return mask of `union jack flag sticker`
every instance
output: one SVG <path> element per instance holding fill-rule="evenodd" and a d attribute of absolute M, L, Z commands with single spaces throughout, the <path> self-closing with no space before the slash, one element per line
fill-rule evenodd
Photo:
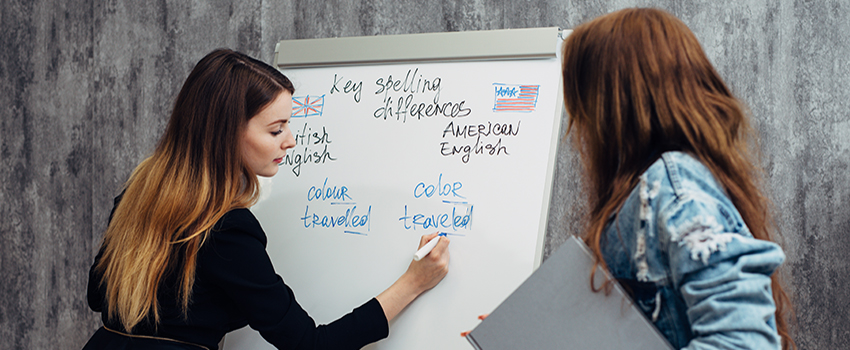
<path fill-rule="evenodd" d="M 303 118 L 317 116 L 321 116 L 323 109 L 325 95 L 317 96 L 306 96 L 292 97 L 292 118 Z"/>

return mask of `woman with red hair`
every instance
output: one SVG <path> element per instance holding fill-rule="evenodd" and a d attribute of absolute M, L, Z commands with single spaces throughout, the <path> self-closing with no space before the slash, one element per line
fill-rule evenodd
<path fill-rule="evenodd" d="M 675 348 L 696 349 L 786 349 L 794 346 L 789 336 L 786 315 L 792 308 L 775 272 L 785 257 L 780 247 L 771 240 L 775 229 L 761 185 L 762 175 L 752 156 L 755 138 L 741 103 L 734 97 L 707 58 L 694 35 L 685 24 L 670 14 L 657 9 L 627 9 L 602 16 L 577 27 L 566 40 L 563 58 L 563 84 L 570 131 L 583 161 L 590 210 L 583 238 L 595 255 L 597 264 L 607 267 L 613 277 L 630 291 L 635 302 Z"/>

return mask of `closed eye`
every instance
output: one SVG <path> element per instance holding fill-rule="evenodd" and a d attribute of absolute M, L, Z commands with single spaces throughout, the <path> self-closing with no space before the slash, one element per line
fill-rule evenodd
<path fill-rule="evenodd" d="M 278 121 L 278 123 L 280 123 L 279 127 L 277 131 L 272 131 L 271 133 L 274 137 L 283 133 L 283 128 L 289 123 L 289 119 L 283 119 Z"/>

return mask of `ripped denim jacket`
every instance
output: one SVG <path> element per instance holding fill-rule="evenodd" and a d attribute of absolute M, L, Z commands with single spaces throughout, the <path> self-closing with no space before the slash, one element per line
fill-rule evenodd
<path fill-rule="evenodd" d="M 692 156 L 681 152 L 666 152 L 641 175 L 639 184 L 632 192 L 619 211 L 610 219 L 601 238 L 603 255 L 611 273 L 632 295 L 637 305 L 676 349 L 780 349 L 781 343 L 776 330 L 770 276 L 785 258 L 781 248 L 774 243 L 753 238 L 735 207 L 707 168 Z"/>

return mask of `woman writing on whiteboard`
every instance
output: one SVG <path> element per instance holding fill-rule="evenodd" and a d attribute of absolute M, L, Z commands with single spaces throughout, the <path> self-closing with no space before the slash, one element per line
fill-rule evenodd
<path fill-rule="evenodd" d="M 421 293 L 435 286 L 447 274 L 448 240 L 443 238 L 426 258 L 411 263 L 405 273 L 388 289 L 334 322 L 318 327 L 295 300 L 293 292 L 275 272 L 265 249 L 266 236 L 249 208 L 258 198 L 258 176 L 274 176 L 287 150 L 296 144 L 289 129 L 293 84 L 277 70 L 245 55 L 228 50 L 217 50 L 204 57 L 193 69 L 177 97 L 170 120 L 155 152 L 135 169 L 116 201 L 105 236 L 89 276 L 88 299 L 91 309 L 101 312 L 104 325 L 89 341 L 84 349 L 216 349 L 225 333 L 249 325 L 276 347 L 291 349 L 355 349 L 388 336 L 388 322 Z M 421 237 L 421 246 L 436 234 Z"/>
<path fill-rule="evenodd" d="M 576 28 L 565 42 L 563 74 L 565 103 L 569 116 L 569 129 L 583 160 L 590 210 L 584 239 L 597 259 L 632 295 L 637 305 L 676 349 L 776 349 L 793 347 L 785 317 L 791 306 L 775 271 L 785 258 L 781 248 L 770 240 L 774 228 L 767 201 L 760 188 L 760 172 L 753 162 L 753 132 L 743 108 L 711 65 L 692 32 L 676 17 L 656 9 L 626 9 L 597 18 Z"/>

